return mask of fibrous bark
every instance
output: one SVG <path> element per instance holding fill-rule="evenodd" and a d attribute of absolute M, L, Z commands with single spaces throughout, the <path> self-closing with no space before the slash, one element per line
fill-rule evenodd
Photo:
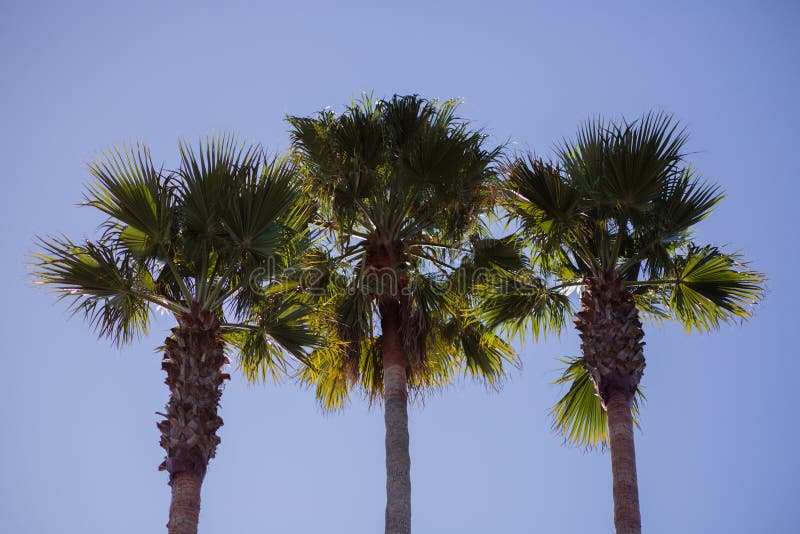
<path fill-rule="evenodd" d="M 582 311 L 577 314 L 576 326 L 580 334 L 584 363 L 596 386 L 598 394 L 604 403 L 608 402 L 610 389 L 620 389 L 632 397 L 636 390 L 641 379 L 645 366 L 642 324 L 632 295 L 617 272 L 613 271 L 608 273 L 599 273 L 595 276 L 586 280 L 585 289 L 581 299 Z"/>
<path fill-rule="evenodd" d="M 224 354 L 224 345 L 220 337 L 220 321 L 214 314 L 193 302 L 190 312 L 178 316 L 178 326 L 172 329 L 172 336 L 166 339 L 162 369 L 168 374 L 165 383 L 169 386 L 171 395 L 166 408 L 165 419 L 157 424 L 162 435 L 161 446 L 166 450 L 166 458 L 159 468 L 168 471 L 173 492 L 168 529 L 170 534 L 196 534 L 200 508 L 200 490 L 210 459 L 214 457 L 220 440 L 216 431 L 224 424 L 217 413 L 224 383 L 230 376 L 222 371 L 228 361 Z"/>

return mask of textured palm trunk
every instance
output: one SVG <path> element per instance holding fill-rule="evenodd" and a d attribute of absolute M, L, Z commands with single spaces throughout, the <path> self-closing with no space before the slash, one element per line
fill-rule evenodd
<path fill-rule="evenodd" d="M 170 506 L 168 529 L 171 534 L 192 534 L 197 532 L 200 507 L 200 498 L 202 479 L 193 473 L 184 471 L 171 476 L 172 498 Z"/>
<path fill-rule="evenodd" d="M 609 444 L 612 461 L 612 467 L 615 529 L 617 534 L 640 534 L 641 528 L 631 408 L 631 403 L 645 368 L 643 332 L 633 297 L 617 272 L 600 272 L 586 280 L 586 289 L 581 299 L 583 310 L 577 314 L 576 326 L 580 333 L 585 366 L 594 381 L 597 392 L 607 413 L 609 429 Z"/>
<path fill-rule="evenodd" d="M 409 534 L 411 519 L 411 494 L 409 442 L 407 404 L 407 360 L 404 353 L 400 335 L 401 317 L 398 301 L 390 301 L 380 304 L 381 313 L 385 420 L 386 478 L 387 501 L 385 516 L 385 534 Z"/>
<path fill-rule="evenodd" d="M 641 529 L 633 429 L 633 422 L 631 412 L 631 398 L 625 391 L 615 389 L 610 392 L 606 407 L 608 422 L 609 440 L 611 456 L 614 505 L 614 521 L 617 534 L 640 534 Z"/>
<path fill-rule="evenodd" d="M 158 424 L 162 434 L 161 445 L 166 450 L 166 458 L 159 468 L 169 473 L 172 496 L 168 526 L 169 534 L 196 534 L 200 509 L 200 491 L 209 461 L 213 458 L 220 440 L 216 433 L 223 423 L 217 412 L 224 382 L 230 377 L 221 370 L 229 362 L 224 354 L 224 345 L 220 338 L 220 323 L 215 315 L 193 303 L 191 312 L 178 315 L 179 326 L 172 330 L 172 337 L 166 339 L 162 369 L 168 374 L 165 382 L 170 388 L 171 395 L 164 414 L 165 419 Z"/>

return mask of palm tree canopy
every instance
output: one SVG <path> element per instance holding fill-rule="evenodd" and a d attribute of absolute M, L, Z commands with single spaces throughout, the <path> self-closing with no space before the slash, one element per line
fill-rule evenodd
<path fill-rule="evenodd" d="M 195 304 L 220 316 L 224 338 L 240 350 L 244 361 L 257 359 L 268 368 L 285 364 L 284 352 L 301 358 L 316 341 L 306 322 L 308 311 L 301 294 L 280 279 L 308 242 L 307 226 L 311 211 L 299 187 L 296 166 L 286 157 L 269 158 L 259 146 L 241 144 L 228 135 L 202 141 L 197 151 L 184 142 L 179 145 L 181 160 L 178 170 L 170 171 L 155 166 L 148 148 L 142 145 L 110 150 L 88 166 L 94 181 L 88 185 L 83 205 L 99 209 L 107 216 L 99 239 L 76 242 L 67 237 L 42 238 L 33 265 L 34 278 L 55 290 L 60 299 L 66 299 L 72 312 L 84 314 L 100 335 L 122 345 L 147 330 L 154 305 L 178 314 L 189 310 Z"/>
<path fill-rule="evenodd" d="M 372 396 L 381 396 L 382 377 L 380 332 L 375 320 L 383 299 L 397 299 L 401 302 L 403 339 L 409 362 L 408 382 L 413 391 L 447 384 L 461 365 L 469 373 L 493 382 L 503 374 L 503 364 L 513 361 L 513 350 L 470 312 L 476 270 L 503 265 L 504 242 L 487 237 L 479 216 L 491 201 L 490 183 L 502 147 L 486 149 L 486 134 L 473 130 L 456 115 L 457 101 L 429 101 L 416 96 L 397 96 L 377 101 L 366 97 L 349 105 L 340 116 L 327 109 L 312 117 L 289 117 L 292 138 L 305 167 L 308 191 L 317 201 L 317 225 L 330 231 L 338 248 L 339 256 L 321 259 L 331 319 L 336 328 L 328 336 L 338 342 L 311 354 L 311 366 L 303 371 L 303 379 L 317 387 L 318 396 L 327 407 L 339 407 L 347 398 L 348 385 L 358 383 Z"/>
<path fill-rule="evenodd" d="M 551 290 L 581 289 L 586 280 L 605 272 L 617 272 L 630 290 L 641 313 L 656 320 L 676 319 L 688 330 L 717 329 L 721 323 L 749 318 L 753 305 L 763 297 L 763 275 L 750 269 L 739 255 L 724 252 L 720 248 L 694 242 L 693 229 L 723 197 L 718 187 L 702 180 L 685 159 L 686 132 L 668 115 L 650 112 L 634 122 L 589 120 L 579 131 L 574 141 L 564 141 L 557 147 L 555 163 L 530 156 L 518 158 L 507 166 L 503 202 L 511 217 L 515 219 L 537 253 L 536 264 L 547 276 Z M 560 383 L 570 382 L 571 388 L 553 410 L 555 428 L 569 440 L 589 447 L 605 441 L 605 415 L 580 360 L 570 360 Z M 520 312 L 503 304 L 519 296 L 512 291 L 492 297 L 500 304 L 487 308 L 488 321 L 495 323 L 520 321 Z"/>
<path fill-rule="evenodd" d="M 382 244 L 402 240 L 414 255 L 425 252 L 419 245 L 438 239 L 445 243 L 461 241 L 466 231 L 475 228 L 478 212 L 487 202 L 487 180 L 493 175 L 495 162 L 502 148 L 484 149 L 486 134 L 468 129 L 468 124 L 455 116 L 458 101 L 433 102 L 414 96 L 396 96 L 391 99 L 375 101 L 367 97 L 350 105 L 340 116 L 327 109 L 312 117 L 289 117 L 294 143 L 304 157 L 308 170 L 308 188 L 318 201 L 321 215 L 344 239 L 361 237 L 371 244 Z"/>

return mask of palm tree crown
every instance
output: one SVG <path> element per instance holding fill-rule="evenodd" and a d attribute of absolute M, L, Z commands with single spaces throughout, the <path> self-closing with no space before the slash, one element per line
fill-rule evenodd
<path fill-rule="evenodd" d="M 633 122 L 588 121 L 574 140 L 558 146 L 556 164 L 528 156 L 517 160 L 507 167 L 504 204 L 538 252 L 537 261 L 559 290 L 583 289 L 600 279 L 618 279 L 642 314 L 653 319 L 676 319 L 688 329 L 704 330 L 718 327 L 723 322 L 749 317 L 752 305 L 762 297 L 763 276 L 749 269 L 737 254 L 726 253 L 716 246 L 697 244 L 692 237 L 695 225 L 707 216 L 722 197 L 718 187 L 703 181 L 685 161 L 686 133 L 667 115 L 650 113 Z M 604 440 L 603 418 L 590 424 L 586 418 L 593 410 L 578 410 L 562 401 L 556 411 L 557 425 L 571 440 L 584 445 L 596 445 Z M 507 320 L 501 307 L 495 305 L 493 320 Z M 588 407 L 597 397 L 584 396 Z M 575 403 L 579 392 L 564 399 Z M 579 372 L 574 366 L 566 373 Z M 572 384 L 586 384 L 583 379 Z M 643 368 L 634 373 L 638 378 Z M 564 417 L 568 413 L 578 418 Z"/>
<path fill-rule="evenodd" d="M 512 240 L 489 239 L 478 217 L 493 195 L 488 187 L 500 149 L 485 150 L 485 134 L 471 130 L 455 116 L 457 101 L 431 102 L 415 96 L 397 96 L 377 102 L 367 98 L 350 106 L 339 116 L 328 110 L 310 118 L 290 117 L 293 140 L 303 158 L 309 192 L 318 202 L 318 225 L 330 230 L 340 253 L 326 262 L 328 290 L 343 351 L 319 350 L 311 356 L 321 361 L 303 370 L 305 378 L 317 386 L 319 396 L 329 408 L 340 407 L 348 395 L 347 383 L 359 382 L 372 397 L 383 395 L 380 330 L 373 318 L 381 316 L 381 308 L 396 302 L 401 310 L 404 353 L 409 357 L 408 384 L 414 391 L 439 386 L 450 380 L 459 360 L 470 373 L 494 381 L 503 374 L 503 363 L 512 360 L 512 350 L 466 311 L 470 303 L 469 292 L 480 268 L 485 272 L 515 258 L 507 252 L 516 245 Z"/>
<path fill-rule="evenodd" d="M 198 152 L 181 142 L 181 166 L 176 172 L 155 168 L 149 150 L 143 146 L 111 150 L 88 168 L 97 181 L 90 184 L 83 205 L 95 207 L 108 216 L 100 239 L 78 243 L 66 237 L 41 238 L 41 252 L 37 254 L 34 274 L 39 281 L 55 289 L 60 299 L 68 300 L 71 311 L 84 314 L 100 335 L 120 345 L 130 342 L 136 335 L 146 333 L 154 306 L 164 308 L 176 314 L 189 312 L 193 302 L 221 317 L 225 332 L 246 332 L 247 336 L 232 335 L 230 340 L 241 346 L 246 358 L 255 351 L 254 339 L 268 335 L 275 343 L 261 344 L 274 357 L 282 358 L 282 352 L 270 349 L 283 347 L 293 354 L 302 354 L 304 343 L 311 339 L 300 335 L 303 329 L 270 323 L 281 315 L 259 313 L 269 301 L 258 297 L 275 294 L 286 287 L 264 287 L 264 282 L 279 278 L 303 245 L 310 212 L 297 185 L 295 166 L 285 158 L 268 158 L 258 146 L 242 146 L 230 137 L 218 137 L 201 144 Z M 280 304 L 291 307 L 285 298 Z"/>

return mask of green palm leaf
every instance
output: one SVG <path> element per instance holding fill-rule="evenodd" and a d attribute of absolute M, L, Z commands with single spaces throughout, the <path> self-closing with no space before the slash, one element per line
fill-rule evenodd
<path fill-rule="evenodd" d="M 762 274 L 748 269 L 746 264 L 736 255 L 725 254 L 715 247 L 690 247 L 687 254 L 676 258 L 674 266 L 675 283 L 669 296 L 669 302 L 677 317 L 688 330 L 697 329 L 698 331 L 718 328 L 720 323 L 750 317 L 754 305 L 763 297 L 764 291 L 763 287 L 764 279 Z"/>
<path fill-rule="evenodd" d="M 550 413 L 553 421 L 553 429 L 564 437 L 567 442 L 584 448 L 605 447 L 608 443 L 607 415 L 597 394 L 595 385 L 583 364 L 581 357 L 558 360 L 566 366 L 561 376 L 553 384 L 569 384 L 569 389 L 555 405 Z M 633 400 L 631 410 L 636 426 L 639 415 L 639 401 L 644 400 L 644 396 L 638 388 Z"/>
<path fill-rule="evenodd" d="M 175 201 L 170 179 L 154 168 L 149 150 L 140 144 L 123 150 L 110 149 L 87 167 L 96 180 L 88 185 L 84 204 L 98 209 L 108 215 L 107 229 L 119 237 L 129 251 L 144 256 L 155 254 L 169 239 L 174 214 L 173 209 Z"/>
<path fill-rule="evenodd" d="M 490 328 L 502 327 L 511 335 L 521 339 L 528 333 L 532 333 L 535 339 L 547 332 L 560 333 L 570 314 L 570 305 L 567 295 L 547 287 L 544 280 L 538 277 L 533 270 L 519 272 L 516 276 L 507 275 L 494 277 L 479 287 L 481 316 Z"/>
<path fill-rule="evenodd" d="M 47 285 L 57 292 L 59 300 L 66 299 L 71 313 L 82 313 L 101 337 L 108 337 L 118 345 L 123 345 L 141 333 L 146 333 L 149 323 L 149 310 L 152 303 L 176 309 L 170 302 L 151 294 L 155 282 L 149 272 L 130 255 L 122 255 L 114 249 L 103 243 L 96 244 L 89 242 L 79 245 L 64 237 L 39 240 L 41 251 L 36 254 L 33 273 L 40 283 Z"/>

